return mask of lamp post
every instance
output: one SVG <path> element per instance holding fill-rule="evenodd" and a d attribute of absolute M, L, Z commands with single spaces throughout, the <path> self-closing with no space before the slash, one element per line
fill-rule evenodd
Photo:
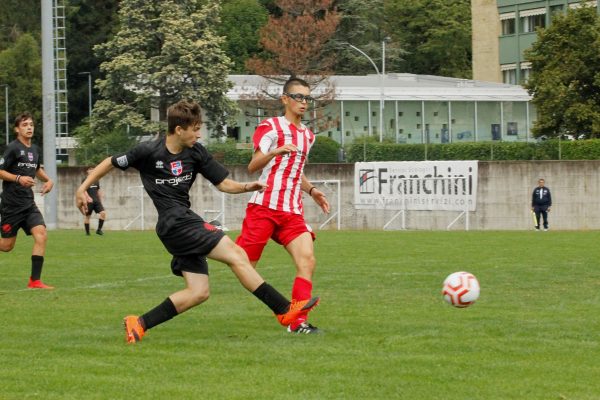
<path fill-rule="evenodd" d="M 385 65 L 385 45 L 390 39 L 389 37 L 385 37 L 382 41 L 382 67 L 381 72 L 373 60 L 364 52 L 355 46 L 351 44 L 347 43 L 351 48 L 357 51 L 368 59 L 375 69 L 377 74 L 379 77 L 380 84 L 379 117 L 379 141 L 382 142 L 383 140 L 383 122 L 384 100 L 384 87 Z"/>
<path fill-rule="evenodd" d="M 5 90 L 5 117 L 6 137 L 6 145 L 8 145 L 9 141 L 9 96 L 8 91 L 9 85 L 5 84 L 0 85 L 0 86 L 4 86 Z"/>
<path fill-rule="evenodd" d="M 78 75 L 87 75 L 88 79 L 88 112 L 89 122 L 91 125 L 92 107 L 92 83 L 91 72 L 79 72 Z"/>

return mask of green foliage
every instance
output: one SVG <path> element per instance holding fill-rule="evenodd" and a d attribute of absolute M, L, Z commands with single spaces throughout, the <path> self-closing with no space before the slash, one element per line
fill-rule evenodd
<path fill-rule="evenodd" d="M 211 143 L 206 146 L 208 150 L 213 156 L 217 160 L 226 165 L 248 165 L 252 157 L 252 149 L 243 148 L 243 149 L 238 148 L 236 142 L 232 140 L 228 140 L 224 142 L 215 142 Z"/>
<path fill-rule="evenodd" d="M 220 3 L 197 0 L 176 1 L 172 0 L 124 0 L 120 2 L 119 19 L 119 29 L 109 42 L 95 47 L 98 56 L 104 60 L 100 67 L 106 77 L 97 81 L 97 87 L 102 98 L 94 107 L 95 120 L 93 126 L 109 131 L 127 124 L 150 134 L 165 130 L 158 122 L 149 120 L 150 108 L 158 109 L 160 121 L 165 121 L 167 107 L 180 99 L 192 99 L 200 103 L 207 116 L 207 126 L 215 132 L 221 132 L 229 117 L 236 112 L 235 103 L 228 99 L 225 94 L 232 84 L 228 81 L 228 69 L 231 63 L 221 48 L 224 40 L 215 33 L 215 27 L 219 25 Z"/>
<path fill-rule="evenodd" d="M 0 51 L 7 49 L 13 45 L 23 33 L 29 33 L 37 40 L 39 41 L 41 25 L 41 2 L 32 0 L 25 1 L 23 0 L 2 0 L 0 3 Z"/>
<path fill-rule="evenodd" d="M 72 131 L 73 136 L 77 138 L 78 144 L 75 152 L 78 165 L 88 165 L 97 164 L 105 158 L 116 153 L 123 152 L 132 147 L 135 143 L 135 138 L 128 135 L 125 129 L 103 132 L 93 131 L 87 123 L 84 119 L 84 123 Z"/>
<path fill-rule="evenodd" d="M 533 96 L 533 100 L 538 112 L 538 119 L 534 125 L 533 132 L 535 136 L 557 137 L 559 135 L 572 135 L 576 132 L 586 138 L 600 138 L 600 19 L 594 6 L 570 10 L 564 14 L 554 14 L 552 24 L 546 29 L 540 29 L 537 40 L 526 53 L 526 57 L 532 64 L 531 76 L 526 86 Z"/>
<path fill-rule="evenodd" d="M 39 145 L 43 142 L 42 109 L 41 55 L 40 46 L 32 34 L 27 33 L 19 36 L 15 43 L 10 47 L 0 52 L 0 85 L 9 85 L 9 100 L 10 140 L 14 139 L 12 128 L 12 122 L 17 113 L 30 112 L 33 116 L 36 127 L 34 142 Z M 5 120 L 4 94 L 6 89 L 0 86 L 0 97 L 2 101 L 0 108 L 0 122 Z M 0 143 L 4 143 L 6 134 L 2 134 L 0 139 Z"/>
<path fill-rule="evenodd" d="M 232 73 L 241 74 L 247 73 L 245 66 L 245 61 L 252 56 L 257 55 L 261 51 L 259 30 L 267 23 L 268 17 L 268 10 L 256 0 L 225 0 L 222 7 L 221 16 L 222 23 L 218 27 L 218 31 L 221 36 L 225 37 L 225 41 L 223 45 L 225 52 L 232 62 Z"/>
<path fill-rule="evenodd" d="M 309 154 L 309 163 L 338 163 L 338 152 L 341 147 L 339 143 L 332 139 L 326 136 L 316 136 L 315 142 L 312 147 Z"/>
<path fill-rule="evenodd" d="M 418 74 L 427 74 L 465 78 L 472 77 L 471 62 L 471 16 L 469 0 L 394 0 L 385 3 L 385 26 L 391 37 L 393 42 L 399 42 L 403 50 L 407 52 L 402 63 L 400 72 L 406 72 Z"/>
<path fill-rule="evenodd" d="M 422 144 L 396 144 L 387 142 L 381 143 L 371 140 L 358 140 L 347 147 L 347 162 L 376 161 L 400 161 L 435 160 L 559 160 L 591 160 L 600 159 L 600 140 L 587 140 L 569 141 L 547 140 L 534 143 L 520 142 L 484 142 L 437 144 L 430 144 L 426 146 Z"/>

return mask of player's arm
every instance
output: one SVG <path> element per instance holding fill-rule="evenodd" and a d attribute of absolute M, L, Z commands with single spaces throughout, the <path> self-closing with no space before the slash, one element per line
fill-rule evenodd
<path fill-rule="evenodd" d="M 40 168 L 37 169 L 36 173 L 36 177 L 41 180 L 44 184 L 42 187 L 41 191 L 40 191 L 42 195 L 44 195 L 52 190 L 54 183 L 46 173 L 44 169 L 40 167 Z M 22 179 L 24 178 L 20 178 L 19 181 Z"/>
<path fill-rule="evenodd" d="M 91 172 L 81 184 L 76 192 L 76 207 L 85 215 L 87 211 L 87 190 L 92 183 L 99 180 L 112 170 L 114 168 L 112 164 L 111 157 L 106 157 L 98 166 L 94 168 Z"/>
<path fill-rule="evenodd" d="M 287 154 L 298 151 L 296 146 L 292 144 L 285 144 L 285 145 L 267 152 L 268 153 L 264 153 L 260 148 L 255 151 L 250 162 L 248 166 L 248 171 L 251 173 L 261 170 L 274 158 L 279 155 Z"/>
<path fill-rule="evenodd" d="M 227 178 L 225 178 L 222 182 L 215 186 L 221 191 L 226 193 L 235 194 L 256 191 L 263 191 L 268 186 L 265 184 L 257 181 L 251 182 L 240 182 Z"/>
<path fill-rule="evenodd" d="M 306 178 L 304 174 L 302 174 L 301 181 L 301 190 L 302 190 L 311 196 L 314 201 L 318 204 L 325 213 L 329 213 L 330 209 L 330 206 L 326 197 L 324 193 L 317 188 Z"/>

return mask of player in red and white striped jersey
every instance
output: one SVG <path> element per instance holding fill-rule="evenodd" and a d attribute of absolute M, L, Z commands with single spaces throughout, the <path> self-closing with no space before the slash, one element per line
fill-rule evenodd
<path fill-rule="evenodd" d="M 266 119 L 259 124 L 253 136 L 254 153 L 247 170 L 252 173 L 262 170 L 259 181 L 267 184 L 267 188 L 262 192 L 254 192 L 249 202 L 241 233 L 236 242 L 246 251 L 252 264 L 256 267 L 265 246 L 270 238 L 284 246 L 293 259 L 297 271 L 292 290 L 292 301 L 304 300 L 312 296 L 312 279 L 316 264 L 313 243 L 316 235 L 304 220 L 302 198 L 302 192 L 308 193 L 326 214 L 330 207 L 325 194 L 312 185 L 303 172 L 310 149 L 315 140 L 315 136 L 301 121 L 312 100 L 308 83 L 301 79 L 292 77 L 285 83 L 281 99 L 285 108 L 284 116 Z M 301 333 L 318 333 L 318 329 L 307 322 L 307 315 L 302 315 L 288 327 L 288 332 Z"/>

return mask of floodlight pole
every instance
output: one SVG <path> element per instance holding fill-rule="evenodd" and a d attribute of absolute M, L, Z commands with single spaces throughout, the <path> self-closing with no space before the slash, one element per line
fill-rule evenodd
<path fill-rule="evenodd" d="M 4 86 L 5 90 L 5 117 L 6 137 L 6 145 L 8 145 L 9 141 L 9 99 L 9 95 L 8 91 L 9 87 L 8 84 L 2 84 L 0 86 Z"/>
<path fill-rule="evenodd" d="M 41 31 L 42 53 L 42 83 L 43 139 L 44 170 L 53 181 L 57 183 L 56 154 L 56 123 L 55 90 L 54 63 L 53 20 L 53 10 L 51 1 L 41 0 Z M 44 196 L 44 208 L 45 212 L 44 217 L 48 230 L 56 229 L 57 225 L 57 188 Z"/>
<path fill-rule="evenodd" d="M 384 98 L 384 90 L 383 79 L 384 77 L 375 63 L 367 54 L 355 46 L 348 43 L 351 48 L 357 51 L 368 59 L 371 63 L 375 69 L 380 81 L 380 96 L 379 117 L 380 143 L 383 139 L 383 120 Z M 383 59 L 385 56 L 385 39 L 382 43 Z M 384 72 L 385 65 L 383 60 L 382 66 Z"/>

